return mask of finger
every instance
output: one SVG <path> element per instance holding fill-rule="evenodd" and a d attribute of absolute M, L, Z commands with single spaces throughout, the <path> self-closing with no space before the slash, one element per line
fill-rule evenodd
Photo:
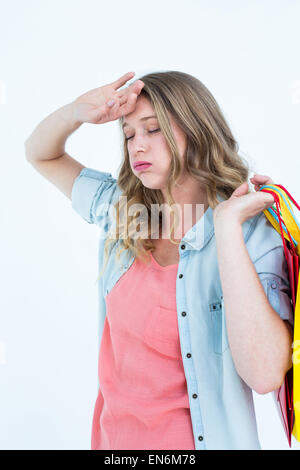
<path fill-rule="evenodd" d="M 129 72 L 124 75 L 120 77 L 120 78 L 113 82 L 112 83 L 113 88 L 116 90 L 122 86 L 135 75 L 135 72 Z"/>
<path fill-rule="evenodd" d="M 133 94 L 133 93 L 128 94 L 128 89 L 126 93 L 127 94 L 123 93 L 124 94 L 118 93 L 118 94 L 113 96 L 107 100 L 106 105 L 111 109 L 117 102 L 119 107 L 121 107 L 128 102 L 129 96 Z M 130 99 L 131 104 L 135 102 L 136 100 L 137 93 L 135 91 L 134 95 L 136 95 Z M 110 101 L 114 101 L 115 102 L 111 105 L 107 105 Z"/>
<path fill-rule="evenodd" d="M 138 80 L 134 82 L 133 83 L 133 84 L 129 86 L 132 86 L 132 92 L 137 92 L 139 93 L 141 91 L 145 84 L 142 80 Z"/>
<path fill-rule="evenodd" d="M 250 179 L 250 181 L 254 181 L 257 184 L 262 184 L 273 183 L 273 181 L 269 176 L 256 174 Z"/>
<path fill-rule="evenodd" d="M 243 182 L 239 187 L 235 189 L 236 190 L 232 193 L 231 197 L 239 197 L 248 193 L 248 188 L 249 190 L 248 184 L 247 182 Z"/>
<path fill-rule="evenodd" d="M 258 191 L 262 185 L 263 184 L 260 184 L 256 182 L 251 179 L 250 180 L 250 181 L 254 186 L 255 191 Z"/>
<path fill-rule="evenodd" d="M 123 106 L 120 107 L 120 112 L 122 116 L 124 116 L 134 110 L 137 98 L 137 94 L 135 93 L 131 93 Z"/>
<path fill-rule="evenodd" d="M 137 80 L 129 86 L 117 92 L 119 97 L 123 98 L 125 95 L 127 98 L 130 93 L 134 93 L 139 94 L 144 86 L 145 84 L 141 80 Z"/>
<path fill-rule="evenodd" d="M 275 201 L 273 195 L 269 193 L 262 193 L 266 196 L 265 197 L 264 201 L 266 205 L 266 208 L 268 208 L 272 207 Z"/>
<path fill-rule="evenodd" d="M 115 97 L 114 100 L 118 102 L 120 107 L 127 103 L 128 99 L 130 95 L 127 93 L 128 94 L 123 94 L 120 98 L 120 96 Z"/>
<path fill-rule="evenodd" d="M 251 183 L 255 185 L 254 186 L 255 191 L 260 191 L 261 187 L 265 185 L 266 184 L 272 184 L 273 182 L 272 180 L 268 180 L 266 183 L 262 184 L 257 184 Z"/>
<path fill-rule="evenodd" d="M 252 178 L 253 179 L 260 180 L 258 181 L 263 181 L 269 179 L 269 176 L 260 174 L 254 174 Z"/>

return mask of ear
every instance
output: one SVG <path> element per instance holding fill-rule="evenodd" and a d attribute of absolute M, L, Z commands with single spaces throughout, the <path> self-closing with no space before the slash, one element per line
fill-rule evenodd
<path fill-rule="evenodd" d="M 232 199 L 248 194 L 249 189 L 248 184 L 249 183 L 245 182 L 237 188 L 235 190 L 232 194 L 230 198 L 231 199 Z"/>

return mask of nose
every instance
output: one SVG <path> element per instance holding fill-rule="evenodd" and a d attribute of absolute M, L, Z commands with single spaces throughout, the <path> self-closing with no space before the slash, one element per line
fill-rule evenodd
<path fill-rule="evenodd" d="M 146 136 L 141 134 L 136 133 L 132 139 L 131 140 L 131 151 L 133 155 L 138 155 L 138 152 L 145 152 L 147 149 L 148 143 L 147 145 Z"/>

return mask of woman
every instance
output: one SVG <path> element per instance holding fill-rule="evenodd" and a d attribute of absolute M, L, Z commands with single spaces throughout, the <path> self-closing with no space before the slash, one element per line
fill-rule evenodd
<path fill-rule="evenodd" d="M 237 144 L 213 96 L 197 78 L 181 72 L 171 71 L 149 74 L 120 90 L 134 74 L 129 72 L 111 84 L 89 91 L 43 120 L 26 142 L 26 156 L 35 168 L 72 199 L 72 207 L 89 223 L 94 223 L 102 229 L 99 239 L 99 276 L 98 281 L 100 325 L 99 388 L 92 425 L 92 449 L 197 449 L 260 449 L 251 390 L 265 394 L 279 387 L 291 365 L 292 317 L 287 270 L 280 237 L 262 213 L 275 202 L 270 194 L 257 191 L 261 185 L 272 181 L 267 176 L 255 175 L 251 180 L 257 193 L 248 190 L 249 167 L 238 154 Z M 99 124 L 119 119 L 124 155 L 117 180 L 108 173 L 85 167 L 68 155 L 63 148 L 67 137 L 85 122 Z"/>

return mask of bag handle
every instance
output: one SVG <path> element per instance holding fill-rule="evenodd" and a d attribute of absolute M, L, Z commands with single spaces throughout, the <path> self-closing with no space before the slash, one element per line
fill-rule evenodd
<path fill-rule="evenodd" d="M 294 214 L 293 209 L 289 201 L 289 197 L 280 189 L 278 189 L 277 185 L 264 185 L 260 189 L 268 188 L 277 193 L 280 201 L 281 209 L 285 223 L 289 228 L 290 233 L 296 241 L 297 246 L 300 241 L 300 226 Z M 295 200 L 292 198 L 297 208 L 299 207 Z"/>
<path fill-rule="evenodd" d="M 287 194 L 289 198 L 297 208 L 300 212 L 300 207 L 290 194 L 285 188 L 284 186 L 277 184 L 279 185 L 275 185 L 277 186 L 282 189 L 283 189 L 286 194 Z"/>
<path fill-rule="evenodd" d="M 277 231 L 283 236 L 290 242 L 293 253 L 299 255 L 300 229 L 299 225 L 297 221 L 292 208 L 289 202 L 283 193 L 281 189 L 278 189 L 276 185 L 265 185 L 260 188 L 261 191 L 271 193 L 276 203 L 277 212 L 272 208 L 265 210 L 264 212 L 267 218 Z M 299 207 L 295 200 L 292 198 L 297 208 Z M 282 233 L 283 231 L 283 227 L 284 225 L 284 229 L 287 233 L 287 235 Z M 276 215 L 274 217 L 273 211 Z M 286 228 L 289 227 L 289 230 Z"/>
<path fill-rule="evenodd" d="M 261 189 L 261 191 L 269 193 L 273 196 L 276 204 L 277 212 L 279 220 L 281 236 L 283 243 L 284 251 L 286 260 L 288 260 L 288 257 L 286 245 L 284 237 L 281 219 L 280 214 L 280 208 L 279 210 L 280 203 L 279 198 L 277 193 L 272 190 L 266 189 Z M 294 250 L 294 247 L 289 231 L 287 230 L 289 238 L 290 238 L 291 245 L 293 248 Z"/>

